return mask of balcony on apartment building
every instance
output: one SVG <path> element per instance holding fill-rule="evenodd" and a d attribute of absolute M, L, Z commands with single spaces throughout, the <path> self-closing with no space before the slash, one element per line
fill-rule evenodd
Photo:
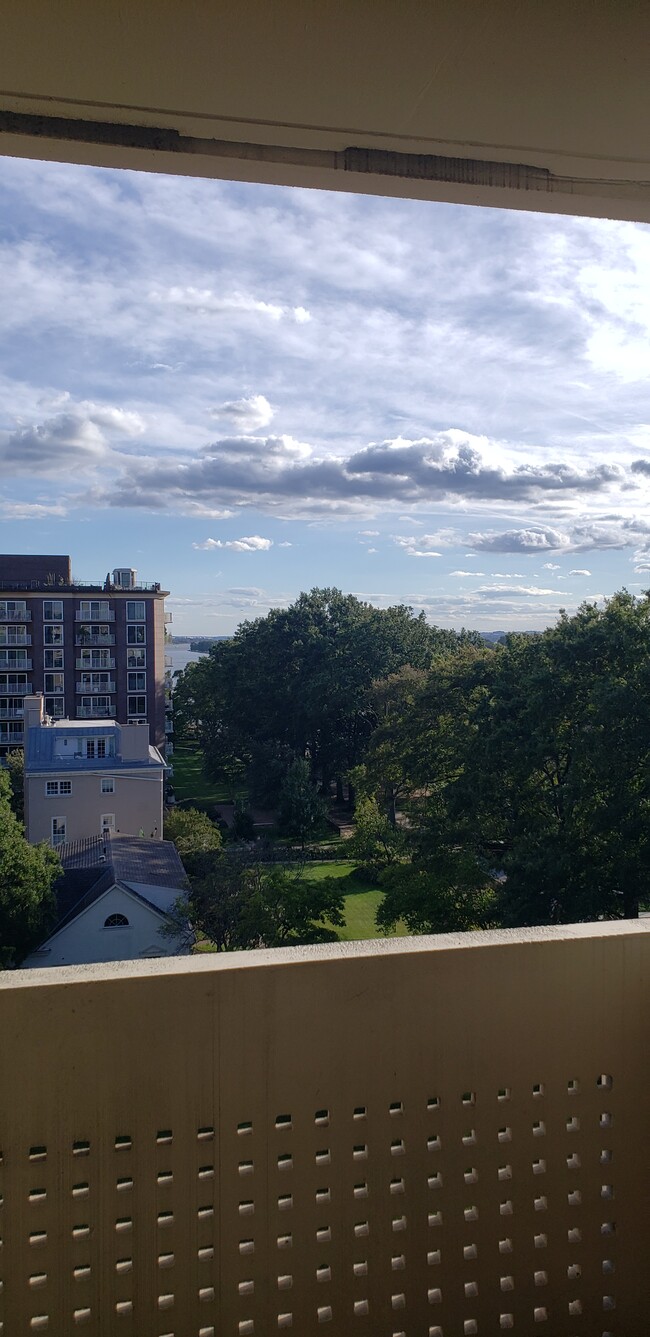
<path fill-rule="evenodd" d="M 130 1337 L 259 1336 L 290 1329 L 301 1337 L 399 1337 L 548 1333 L 552 1337 L 647 1337 L 648 1084 L 646 1060 L 650 1022 L 650 922 L 618 922 L 155 960 L 0 974 L 0 1091 L 3 1166 L 4 1258 L 0 1318 L 6 1332 L 123 1332 Z"/>
<path fill-rule="evenodd" d="M 11 731 L 4 729 L 0 725 L 0 745 L 18 746 L 22 745 L 24 738 L 24 730 L 22 729 Z"/>
<path fill-rule="evenodd" d="M 24 719 L 24 711 L 23 707 L 9 707 L 0 705 L 0 720 Z"/>
<path fill-rule="evenodd" d="M 32 617 L 31 610 L 10 610 L 3 607 L 0 601 L 0 622 L 17 622 L 22 623 L 30 621 Z"/>
<path fill-rule="evenodd" d="M 111 646 L 115 645 L 115 633 L 88 633 L 82 628 L 75 629 L 75 645 L 92 647 Z"/>
<path fill-rule="evenodd" d="M 9 669 L 20 672 L 24 672 L 31 671 L 33 666 L 32 659 L 25 656 L 21 658 L 15 658 L 15 652 L 6 653 L 0 649 L 0 673 L 7 671 Z"/>
<path fill-rule="evenodd" d="M 96 719 L 113 718 L 116 716 L 116 708 L 115 704 L 96 703 L 92 705 L 77 705 L 76 710 L 76 718 Z"/>
<path fill-rule="evenodd" d="M 15 647 L 28 647 L 32 645 L 32 638 L 30 634 L 15 631 L 12 627 L 4 628 L 6 634 L 0 642 L 0 649 Z"/>
<path fill-rule="evenodd" d="M 33 686 L 31 682 L 19 682 L 11 679 L 7 679 L 6 675 L 0 675 L 0 696 L 20 696 L 31 695 L 33 691 Z"/>
<path fill-rule="evenodd" d="M 82 658 L 76 658 L 76 669 L 79 670 L 99 671 L 104 670 L 111 671 L 115 669 L 116 662 L 114 658 L 108 658 L 104 660 L 96 656 L 89 660 Z"/>
<path fill-rule="evenodd" d="M 114 693 L 116 689 L 115 681 L 111 679 L 104 682 L 97 684 L 86 682 L 77 682 L 75 686 L 76 693 L 92 695 L 90 694 Z"/>
<path fill-rule="evenodd" d="M 107 606 L 103 606 L 99 611 L 96 609 L 92 611 L 75 610 L 75 622 L 97 622 L 106 623 L 115 621 L 115 610 L 111 609 Z"/>

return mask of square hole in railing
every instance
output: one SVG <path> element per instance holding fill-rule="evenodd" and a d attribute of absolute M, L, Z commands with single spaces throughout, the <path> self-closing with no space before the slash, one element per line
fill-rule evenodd
<path fill-rule="evenodd" d="M 474 1167 L 468 1167 L 463 1174 L 463 1179 L 466 1184 L 475 1184 L 478 1180 L 478 1170 Z M 440 1183 L 442 1183 L 442 1177 L 440 1174 Z"/>
<path fill-rule="evenodd" d="M 89 1238 L 91 1233 L 90 1226 L 86 1223 L 82 1223 L 72 1227 L 72 1237 L 77 1241 Z M 115 1226 L 116 1232 L 121 1229 L 130 1230 L 132 1226 L 131 1218 L 123 1218 L 117 1220 Z"/>
<path fill-rule="evenodd" d="M 32 1247 L 39 1247 L 44 1246 L 47 1242 L 47 1232 L 43 1231 L 38 1231 L 34 1232 L 31 1232 L 29 1236 L 29 1242 Z"/>
<path fill-rule="evenodd" d="M 509 1163 L 498 1167 L 497 1176 L 499 1181 L 504 1181 L 512 1179 L 512 1167 Z"/>
<path fill-rule="evenodd" d="M 366 1181 L 361 1181 L 353 1186 L 353 1196 L 356 1198 L 366 1198 L 368 1195 L 368 1185 Z"/>
<path fill-rule="evenodd" d="M 427 1151 L 437 1151 L 441 1149 L 441 1139 L 439 1135 L 437 1135 L 427 1138 Z"/>
<path fill-rule="evenodd" d="M 286 1312 L 284 1313 L 278 1314 L 277 1321 L 277 1325 L 279 1329 L 285 1329 L 292 1326 L 292 1312 Z"/>
<path fill-rule="evenodd" d="M 599 1124 L 600 1128 L 609 1128 L 613 1126 L 613 1116 L 611 1112 L 607 1111 L 604 1111 L 600 1113 Z"/>
<path fill-rule="evenodd" d="M 603 1164 L 611 1163 L 613 1159 L 613 1153 L 611 1149 L 601 1149 L 600 1156 L 600 1163 Z"/>
<path fill-rule="evenodd" d="M 500 1215 L 505 1216 L 513 1214 L 513 1205 L 512 1200 L 501 1200 L 499 1207 Z"/>
<path fill-rule="evenodd" d="M 322 1283 L 331 1281 L 331 1267 L 327 1264 L 322 1264 L 316 1268 L 316 1278 L 319 1283 Z"/>
<path fill-rule="evenodd" d="M 467 1091 L 462 1094 L 461 1099 L 461 1103 L 466 1106 L 474 1106 L 476 1103 L 476 1096 L 475 1092 Z"/>
<path fill-rule="evenodd" d="M 403 1178 L 391 1178 L 389 1186 L 389 1190 L 392 1195 L 405 1193 L 405 1182 Z M 435 1176 L 437 1180 L 440 1176 Z M 428 1186 L 432 1186 L 431 1181 Z"/>
<path fill-rule="evenodd" d="M 254 1164 L 253 1160 L 243 1160 L 238 1163 L 238 1172 L 240 1176 L 250 1175 L 254 1173 Z M 198 1177 L 201 1177 L 200 1173 Z"/>
<path fill-rule="evenodd" d="M 468 1146 L 475 1145 L 477 1142 L 476 1130 L 472 1128 L 468 1130 L 461 1136 L 461 1141 L 464 1146 Z"/>
<path fill-rule="evenodd" d="M 289 1153 L 283 1153 L 277 1157 L 277 1166 L 279 1170 L 289 1170 L 293 1168 L 293 1156 Z M 249 1165 L 252 1170 L 252 1162 L 244 1163 L 245 1164 Z M 319 1153 L 316 1157 L 317 1163 L 319 1160 Z"/>
<path fill-rule="evenodd" d="M 430 1266 L 436 1266 L 441 1264 L 441 1249 L 431 1250 L 427 1252 L 427 1264 Z"/>
<path fill-rule="evenodd" d="M 497 1093 L 497 1100 L 500 1102 L 510 1101 L 511 1097 L 511 1087 L 505 1087 L 499 1089 Z"/>
<path fill-rule="evenodd" d="M 330 1242 L 331 1240 L 331 1226 L 317 1227 L 316 1234 L 317 1242 L 321 1243 Z"/>
<path fill-rule="evenodd" d="M 427 1177 L 427 1185 L 430 1190 L 434 1190 L 442 1188 L 443 1184 L 443 1176 L 441 1172 L 438 1172 Z M 475 1182 L 472 1180 L 466 1180 L 466 1182 Z"/>
<path fill-rule="evenodd" d="M 401 1270 L 405 1269 L 406 1263 L 405 1255 L 402 1254 L 391 1257 L 391 1270 Z"/>
<path fill-rule="evenodd" d="M 116 1190 L 121 1193 L 130 1192 L 133 1187 L 133 1178 L 130 1176 L 119 1177 L 116 1181 Z M 172 1181 L 172 1176 L 170 1172 L 169 1175 L 157 1175 L 157 1184 L 161 1185 Z M 88 1196 L 88 1186 L 86 1186 L 86 1193 L 79 1192 L 79 1196 Z M 72 1194 L 75 1195 L 75 1189 Z"/>
<path fill-rule="evenodd" d="M 293 1282 L 293 1274 L 280 1274 L 277 1278 L 277 1285 L 279 1290 L 285 1291 L 292 1288 Z"/>
<path fill-rule="evenodd" d="M 613 1086 L 613 1076 L 606 1074 L 600 1074 L 597 1079 L 597 1087 L 604 1089 L 611 1090 Z"/>
<path fill-rule="evenodd" d="M 277 1130 L 288 1131 L 292 1131 L 292 1118 L 291 1114 L 277 1114 L 275 1121 L 275 1127 Z"/>
<path fill-rule="evenodd" d="M 471 1204 L 463 1209 L 463 1214 L 465 1222 L 473 1222 L 479 1219 L 479 1210 L 477 1204 Z"/>
<path fill-rule="evenodd" d="M 76 1325 L 81 1325 L 90 1321 L 91 1315 L 91 1309 L 87 1305 L 86 1307 L 78 1308 L 73 1310 L 73 1320 Z"/>
<path fill-rule="evenodd" d="M 287 1249 L 292 1247 L 293 1237 L 291 1233 L 285 1233 L 277 1236 L 276 1242 L 279 1249 Z"/>
<path fill-rule="evenodd" d="M 570 1079 L 567 1083 L 567 1094 L 571 1096 L 579 1094 L 579 1081 L 576 1079 Z"/>
<path fill-rule="evenodd" d="M 214 1325 L 209 1325 L 200 1327 L 198 1333 L 198 1337 L 216 1337 Z M 173 1337 L 173 1333 L 168 1336 Z"/>
<path fill-rule="evenodd" d="M 214 1207 L 211 1203 L 206 1205 L 199 1207 L 197 1213 L 198 1220 L 202 1223 L 204 1223 L 214 1218 Z M 240 1204 L 240 1206 L 250 1206 L 251 1213 L 254 1209 L 252 1201 L 250 1204 Z M 243 1214 L 248 1214 L 244 1212 Z"/>
<path fill-rule="evenodd" d="M 477 1320 L 473 1319 L 464 1320 L 463 1329 L 464 1337 L 474 1337 L 474 1335 L 478 1333 L 478 1327 Z"/>
<path fill-rule="evenodd" d="M 132 1300 L 117 1301 L 115 1305 L 115 1310 L 119 1317 L 124 1317 L 130 1315 L 133 1311 L 133 1304 Z"/>
<path fill-rule="evenodd" d="M 327 1322 L 332 1320 L 333 1315 L 332 1306 L 322 1306 L 317 1308 L 317 1315 L 319 1323 Z"/>
<path fill-rule="evenodd" d="M 362 1120 L 366 1119 L 367 1115 L 367 1110 L 366 1106 L 359 1106 L 354 1108 L 353 1113 L 353 1118 L 356 1120 Z"/>
<path fill-rule="evenodd" d="M 159 1310 L 164 1310 L 172 1308 L 174 1303 L 174 1296 L 171 1292 L 170 1293 L 162 1294 L 157 1297 L 157 1302 Z"/>
<path fill-rule="evenodd" d="M 511 1239 L 506 1237 L 499 1240 L 498 1248 L 501 1254 L 511 1253 L 513 1250 L 513 1244 Z"/>
<path fill-rule="evenodd" d="M 578 1153 L 574 1152 L 566 1158 L 567 1169 L 577 1169 L 581 1168 L 581 1160 Z"/>
<path fill-rule="evenodd" d="M 158 1145 L 171 1145 L 173 1140 L 172 1130 L 158 1130 L 156 1136 L 156 1141 Z"/>
<path fill-rule="evenodd" d="M 500 1288 L 502 1292 L 514 1291 L 514 1277 L 511 1275 L 505 1275 L 500 1277 Z"/>
<path fill-rule="evenodd" d="M 44 1286 L 47 1282 L 47 1273 L 43 1272 L 40 1272 L 29 1275 L 29 1285 L 33 1290 Z M 89 1267 L 87 1271 L 90 1271 Z"/>
<path fill-rule="evenodd" d="M 353 1274 L 357 1277 L 366 1276 L 368 1272 L 368 1264 L 366 1260 L 361 1260 L 353 1263 Z"/>
<path fill-rule="evenodd" d="M 576 1316 L 582 1314 L 582 1301 L 578 1298 L 568 1301 L 568 1311 L 570 1316 Z"/>
<path fill-rule="evenodd" d="M 255 1250 L 254 1239 L 243 1239 L 239 1241 L 239 1253 L 243 1255 L 252 1254 Z"/>
<path fill-rule="evenodd" d="M 329 1147 L 318 1150 L 315 1154 L 315 1161 L 317 1165 L 322 1165 L 329 1164 L 331 1160 L 331 1155 Z"/>
<path fill-rule="evenodd" d="M 389 1114 L 392 1116 L 401 1116 L 404 1112 L 403 1101 L 394 1101 L 389 1103 Z"/>
<path fill-rule="evenodd" d="M 512 1129 L 508 1126 L 498 1129 L 498 1142 L 503 1143 L 510 1142 L 512 1139 Z"/>
<path fill-rule="evenodd" d="M 616 1227 L 614 1222 L 603 1222 L 601 1224 L 600 1231 L 601 1235 L 611 1235 L 615 1233 Z"/>
<path fill-rule="evenodd" d="M 544 1195 L 539 1195 L 533 1199 L 534 1205 L 534 1210 L 539 1212 L 546 1211 L 548 1206 L 547 1197 Z"/>
<path fill-rule="evenodd" d="M 609 1274 L 614 1272 L 615 1268 L 615 1264 L 613 1260 L 609 1259 L 602 1259 L 602 1270 L 603 1274 Z"/>
<path fill-rule="evenodd" d="M 427 1104 L 427 1111 L 432 1112 L 438 1110 L 440 1106 L 440 1098 L 436 1096 L 428 1097 Z"/>
<path fill-rule="evenodd" d="M 464 1283 L 464 1292 L 465 1298 L 476 1298 L 478 1295 L 478 1283 L 473 1280 L 468 1282 Z"/>
<path fill-rule="evenodd" d="M 578 1132 L 580 1129 L 580 1119 L 576 1116 L 572 1116 L 567 1119 L 566 1124 L 566 1130 L 571 1133 Z"/>
<path fill-rule="evenodd" d="M 167 1228 L 174 1224 L 174 1215 L 172 1211 L 169 1210 L 158 1213 L 157 1220 L 158 1226 L 161 1228 Z"/>
<path fill-rule="evenodd" d="M 602 1199 L 610 1200 L 614 1198 L 614 1186 L 609 1184 L 601 1185 L 600 1195 Z"/>
<path fill-rule="evenodd" d="M 429 1288 L 427 1293 L 428 1297 L 428 1304 L 438 1304 L 442 1303 L 442 1290 L 438 1286 L 433 1288 Z"/>
<path fill-rule="evenodd" d="M 114 1143 L 114 1147 L 116 1151 L 124 1151 L 132 1149 L 132 1139 L 130 1135 L 126 1134 L 116 1136 Z"/>
<path fill-rule="evenodd" d="M 45 1202 L 47 1197 L 47 1193 L 45 1188 L 34 1188 L 29 1191 L 28 1198 L 30 1204 L 33 1205 Z M 0 1197 L 0 1204 L 2 1200 Z"/>
<path fill-rule="evenodd" d="M 546 1173 L 547 1167 L 546 1160 L 542 1158 L 535 1160 L 532 1164 L 532 1171 L 534 1175 L 541 1175 Z"/>
<path fill-rule="evenodd" d="M 429 1326 L 428 1333 L 428 1337 L 443 1337 L 443 1329 L 439 1325 Z"/>
<path fill-rule="evenodd" d="M 544 1121 L 540 1120 L 534 1122 L 532 1127 L 533 1135 L 537 1137 L 546 1135 L 546 1125 Z"/>
<path fill-rule="evenodd" d="M 536 1286 L 541 1287 L 548 1285 L 548 1276 L 546 1270 L 539 1270 L 534 1272 L 534 1282 Z"/>
<path fill-rule="evenodd" d="M 293 1195 L 291 1194 L 279 1195 L 277 1201 L 278 1210 L 283 1211 L 292 1209 L 293 1205 Z M 252 1204 L 250 1204 L 250 1211 L 254 1210 Z M 240 1213 L 242 1208 L 240 1203 Z"/>
<path fill-rule="evenodd" d="M 463 1247 L 463 1258 L 466 1262 L 477 1258 L 478 1253 L 476 1244 L 472 1243 Z"/>
<path fill-rule="evenodd" d="M 362 1221 L 354 1224 L 353 1228 L 355 1237 L 365 1237 L 369 1235 L 369 1221 Z"/>
<path fill-rule="evenodd" d="M 214 1140 L 214 1127 L 210 1125 L 198 1127 L 197 1134 L 197 1140 L 201 1142 L 210 1142 Z M 171 1142 L 171 1133 L 168 1138 Z"/>
<path fill-rule="evenodd" d="M 404 1215 L 398 1217 L 392 1218 L 392 1229 L 394 1233 L 397 1233 L 406 1230 L 407 1226 L 407 1217 Z"/>
<path fill-rule="evenodd" d="M 245 1279 L 238 1283 L 238 1294 L 241 1296 L 249 1295 L 254 1293 L 254 1279 Z"/>
<path fill-rule="evenodd" d="M 91 1267 L 87 1264 L 75 1266 L 73 1269 L 73 1278 L 78 1281 L 83 1280 L 87 1280 L 91 1274 Z"/>
<path fill-rule="evenodd" d="M 85 1156 L 90 1154 L 90 1142 L 84 1139 L 73 1141 L 72 1152 L 74 1156 Z"/>
<path fill-rule="evenodd" d="M 315 1195 L 315 1199 L 318 1204 L 322 1204 L 330 1201 L 331 1198 L 330 1187 L 322 1187 L 324 1188 L 317 1189 Z M 362 1197 L 367 1195 L 358 1195 Z"/>
<path fill-rule="evenodd" d="M 49 1315 L 45 1314 L 40 1315 L 36 1315 L 30 1318 L 30 1329 L 34 1331 L 46 1331 L 49 1327 Z"/>
<path fill-rule="evenodd" d="M 328 1109 L 320 1109 L 315 1112 L 314 1121 L 316 1126 L 324 1127 L 329 1125 L 330 1117 Z"/>
<path fill-rule="evenodd" d="M 368 1153 L 368 1149 L 366 1144 L 358 1144 L 353 1147 L 353 1160 L 357 1161 L 367 1159 Z"/>
<path fill-rule="evenodd" d="M 115 1270 L 118 1275 L 124 1275 L 132 1271 L 133 1267 L 133 1261 L 131 1257 L 119 1258 L 115 1263 Z"/>
<path fill-rule="evenodd" d="M 29 1160 L 32 1162 L 44 1162 L 47 1158 L 47 1149 L 45 1145 L 36 1145 L 29 1148 Z M 77 1145 L 76 1142 L 73 1146 L 73 1152 Z"/>
<path fill-rule="evenodd" d="M 254 1331 L 254 1321 L 249 1319 L 247 1320 L 243 1320 L 238 1323 L 238 1331 L 239 1337 L 253 1337 Z"/>
<path fill-rule="evenodd" d="M 353 1312 L 355 1316 L 361 1316 L 369 1314 L 369 1304 L 367 1299 L 361 1299 L 353 1302 Z"/>
<path fill-rule="evenodd" d="M 390 1150 L 392 1156 L 399 1156 L 405 1154 L 405 1144 L 403 1139 L 395 1139 L 391 1141 Z"/>
<path fill-rule="evenodd" d="M 567 1239 L 569 1243 L 582 1243 L 582 1233 L 579 1227 L 573 1227 L 567 1231 Z"/>
<path fill-rule="evenodd" d="M 436 1212 L 428 1214 L 428 1227 L 437 1227 L 442 1225 L 442 1221 L 443 1219 L 441 1210 Z"/>
<path fill-rule="evenodd" d="M 576 1280 L 580 1278 L 582 1274 L 582 1270 L 580 1264 L 576 1263 L 572 1263 L 567 1266 L 567 1276 L 568 1280 Z"/>
<path fill-rule="evenodd" d="M 547 1309 L 542 1306 L 535 1308 L 533 1312 L 534 1322 L 540 1322 L 547 1321 L 548 1317 Z"/>
<path fill-rule="evenodd" d="M 157 1260 L 159 1268 L 168 1268 L 173 1266 L 175 1257 L 174 1252 L 160 1253 Z"/>
<path fill-rule="evenodd" d="M 577 1206 L 581 1205 L 582 1199 L 581 1191 L 577 1189 L 573 1189 L 567 1193 L 567 1200 L 570 1206 Z"/>
<path fill-rule="evenodd" d="M 252 1134 L 253 1128 L 252 1121 L 242 1121 L 237 1124 L 237 1136 L 247 1136 Z"/>
<path fill-rule="evenodd" d="M 543 1083 L 537 1083 L 533 1085 L 532 1090 L 533 1098 L 540 1098 L 544 1096 L 545 1090 Z"/>
<path fill-rule="evenodd" d="M 500 1329 L 510 1329 L 514 1328 L 514 1317 L 512 1313 L 501 1313 L 499 1317 L 500 1321 Z"/>

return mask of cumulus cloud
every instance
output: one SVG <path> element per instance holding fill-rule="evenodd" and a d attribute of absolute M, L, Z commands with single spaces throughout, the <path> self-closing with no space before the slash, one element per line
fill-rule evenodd
<path fill-rule="evenodd" d="M 394 542 L 405 551 L 408 556 L 419 558 L 428 557 L 441 557 L 443 553 L 433 548 L 436 541 L 435 535 L 430 535 L 424 534 L 417 536 L 394 536 Z"/>
<path fill-rule="evenodd" d="M 268 538 L 255 535 L 232 540 L 221 540 L 210 538 L 201 543 L 193 543 L 193 548 L 199 550 L 227 549 L 236 552 L 244 552 L 249 553 L 253 552 L 266 551 L 273 546 L 273 541 Z"/>
<path fill-rule="evenodd" d="M 551 562 L 543 563 L 542 569 L 551 570 L 559 570 L 561 569 L 560 565 Z"/>
<path fill-rule="evenodd" d="M 254 432 L 268 425 L 274 416 L 274 410 L 265 395 L 258 394 L 245 398 L 226 402 L 211 410 L 211 416 L 220 419 L 230 420 L 245 433 Z"/>
<path fill-rule="evenodd" d="M 586 569 L 571 569 L 568 575 L 587 577 L 591 575 L 591 571 Z"/>
<path fill-rule="evenodd" d="M 570 553 L 592 550 L 622 549 L 635 546 L 643 535 L 650 532 L 650 524 L 636 517 L 612 516 L 601 520 L 577 523 L 564 530 L 534 526 L 516 530 L 479 532 L 468 535 L 468 542 L 477 550 L 505 553 L 510 552 L 537 554 L 549 551 Z M 545 569 L 560 569 L 554 563 L 545 563 Z"/>

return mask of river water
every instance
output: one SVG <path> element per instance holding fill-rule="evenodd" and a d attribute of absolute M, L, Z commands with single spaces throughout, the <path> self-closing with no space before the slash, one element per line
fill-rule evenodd
<path fill-rule="evenodd" d="M 190 650 L 189 644 L 167 644 L 165 647 L 165 654 L 171 662 L 170 666 L 172 674 L 179 670 L 183 670 L 190 663 L 197 662 L 202 656 Z"/>

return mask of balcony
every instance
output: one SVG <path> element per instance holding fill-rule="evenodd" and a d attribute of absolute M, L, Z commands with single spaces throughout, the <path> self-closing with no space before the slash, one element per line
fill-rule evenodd
<path fill-rule="evenodd" d="M 3 656 L 3 653 L 0 649 L 0 673 L 5 672 L 10 669 L 17 672 L 26 672 L 31 671 L 33 666 L 31 658 L 26 657 L 18 661 Z"/>
<path fill-rule="evenodd" d="M 89 695 L 96 694 L 107 694 L 114 693 L 116 689 L 115 680 L 108 680 L 107 682 L 97 685 L 80 682 L 76 682 L 76 692 L 79 694 Z"/>
<path fill-rule="evenodd" d="M 91 706 L 84 706 L 78 705 L 76 709 L 76 718 L 95 719 L 114 718 L 116 714 L 116 707 L 112 704 L 107 706 L 98 704 Z"/>
<path fill-rule="evenodd" d="M 113 657 L 103 662 L 98 662 L 93 659 L 90 663 L 79 657 L 76 661 L 76 669 L 88 671 L 105 671 L 114 670 L 116 661 Z"/>
<path fill-rule="evenodd" d="M 31 621 L 32 615 L 30 610 L 16 611 L 4 610 L 0 604 L 0 622 L 18 622 L 22 623 Z"/>
<path fill-rule="evenodd" d="M 13 747 L 22 745 L 24 740 L 24 734 L 23 730 L 13 732 L 0 728 L 0 746 L 8 746 Z"/>
<path fill-rule="evenodd" d="M 84 634 L 83 630 L 77 630 L 75 633 L 75 645 L 92 647 L 95 646 L 111 646 L 115 645 L 115 636 L 113 633 L 99 634 Z"/>
<path fill-rule="evenodd" d="M 0 650 L 16 647 L 27 647 L 32 645 L 32 636 L 25 633 L 21 634 L 14 632 L 13 635 L 10 628 L 8 637 L 0 642 Z"/>
<path fill-rule="evenodd" d="M 174 731 L 173 719 L 169 717 L 166 717 L 165 722 L 165 735 L 172 735 Z"/>
<path fill-rule="evenodd" d="M 8 707 L 0 706 L 0 720 L 24 719 L 24 709 L 21 707 Z"/>
<path fill-rule="evenodd" d="M 32 683 L 17 682 L 11 679 L 7 679 L 5 674 L 0 677 L 0 696 L 6 695 L 19 696 L 31 695 L 33 691 L 33 687 Z"/>
<path fill-rule="evenodd" d="M 164 623 L 168 624 L 172 623 L 173 619 L 173 615 L 170 611 L 165 611 L 164 616 Z"/>
<path fill-rule="evenodd" d="M 0 1011 L 5 1265 L 0 1314 L 6 1333 L 71 1332 L 71 1311 L 86 1312 L 89 1332 L 122 1331 L 133 1337 L 211 1333 L 262 1336 L 290 1327 L 300 1337 L 331 1337 L 447 1334 L 548 1333 L 550 1337 L 644 1337 L 647 1332 L 647 1140 L 650 1100 L 646 1061 L 650 1010 L 650 923 L 623 922 L 252 952 L 0 974 Z"/>
<path fill-rule="evenodd" d="M 75 622 L 93 622 L 106 623 L 115 621 L 115 610 L 107 608 L 100 613 L 96 611 L 87 613 L 80 610 L 75 610 Z"/>

